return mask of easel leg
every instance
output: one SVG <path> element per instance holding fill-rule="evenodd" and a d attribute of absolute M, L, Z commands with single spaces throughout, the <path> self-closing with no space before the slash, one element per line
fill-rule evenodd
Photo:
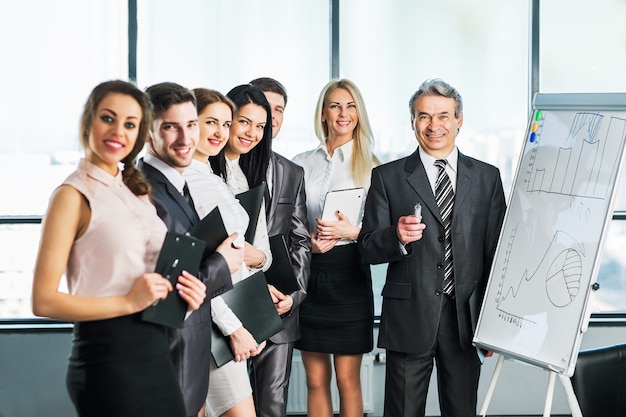
<path fill-rule="evenodd" d="M 556 373 L 551 371 L 550 372 L 550 373 L 546 398 L 543 417 L 549 417 L 551 413 L 552 404 L 554 389 Z"/>
<path fill-rule="evenodd" d="M 481 409 L 480 414 L 482 417 L 486 416 L 487 409 L 494 391 L 496 383 L 500 373 L 502 365 L 505 359 L 503 355 L 500 355 L 490 382 L 486 395 L 483 405 Z"/>
<path fill-rule="evenodd" d="M 573 389 L 570 378 L 560 374 L 560 380 L 564 388 L 567 400 L 573 417 L 583 417 L 581 410 Z"/>

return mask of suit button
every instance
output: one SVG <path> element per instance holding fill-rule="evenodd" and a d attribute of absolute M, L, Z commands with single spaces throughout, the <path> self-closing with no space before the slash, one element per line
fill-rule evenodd
<path fill-rule="evenodd" d="M 443 236 L 439 236 L 438 239 L 439 242 L 443 242 L 445 239 L 445 237 Z"/>
<path fill-rule="evenodd" d="M 440 296 L 442 293 L 442 291 L 438 290 L 436 290 L 435 293 L 436 296 Z"/>
<path fill-rule="evenodd" d="M 437 266 L 438 270 L 439 269 L 443 268 L 444 264 L 442 263 L 438 263 Z"/>

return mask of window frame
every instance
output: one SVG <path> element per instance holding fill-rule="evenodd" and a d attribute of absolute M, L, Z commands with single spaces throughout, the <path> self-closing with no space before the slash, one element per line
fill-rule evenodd
<path fill-rule="evenodd" d="M 530 13 L 529 68 L 528 90 L 529 94 L 528 107 L 532 106 L 533 98 L 540 90 L 540 0 L 529 0 Z M 330 79 L 337 78 L 340 73 L 339 51 L 340 47 L 339 33 L 340 17 L 340 0 L 328 0 L 329 14 L 330 53 L 328 65 Z M 136 82 L 137 72 L 138 14 L 137 5 L 137 0 L 128 0 L 128 79 Z M 65 331 L 72 326 L 71 323 L 42 318 L 20 318 L 10 319 L 0 318 L 0 332 L 8 326 L 13 330 L 15 326 L 26 331 L 38 331 L 42 329 L 49 331 Z M 612 312 L 600 312 L 591 314 L 590 325 L 607 326 L 626 325 L 626 313 Z M 0 225 L 13 224 L 41 224 L 42 216 L 28 215 L 0 216 Z M 626 221 L 626 211 L 613 211 L 612 221 Z M 374 320 L 375 324 L 380 324 L 380 316 L 376 315 Z"/>

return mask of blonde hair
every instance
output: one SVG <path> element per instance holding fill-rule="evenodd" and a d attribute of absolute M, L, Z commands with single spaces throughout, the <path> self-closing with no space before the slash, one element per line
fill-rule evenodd
<path fill-rule="evenodd" d="M 351 165 L 351 170 L 355 183 L 360 186 L 369 186 L 371 178 L 371 171 L 373 167 L 379 165 L 380 162 L 373 152 L 374 146 L 374 138 L 362 95 L 359 90 L 353 82 L 347 79 L 340 79 L 331 81 L 325 85 L 320 94 L 315 111 L 314 122 L 315 133 L 320 142 L 325 144 L 328 136 L 328 128 L 326 124 L 322 122 L 322 112 L 330 94 L 337 89 L 343 89 L 348 91 L 353 97 L 357 112 L 358 117 L 358 121 L 353 134 L 353 149 Z"/>

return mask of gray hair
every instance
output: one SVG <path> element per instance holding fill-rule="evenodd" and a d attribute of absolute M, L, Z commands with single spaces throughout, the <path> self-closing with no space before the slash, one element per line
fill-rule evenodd
<path fill-rule="evenodd" d="M 415 112 L 414 105 L 416 100 L 422 96 L 440 96 L 448 98 L 452 98 L 456 101 L 455 112 L 455 118 L 459 118 L 463 110 L 463 104 L 461 95 L 456 89 L 441 79 L 436 78 L 434 79 L 429 79 L 423 82 L 418 89 L 412 96 L 409 101 L 409 109 L 412 116 L 415 117 L 414 110 Z"/>

